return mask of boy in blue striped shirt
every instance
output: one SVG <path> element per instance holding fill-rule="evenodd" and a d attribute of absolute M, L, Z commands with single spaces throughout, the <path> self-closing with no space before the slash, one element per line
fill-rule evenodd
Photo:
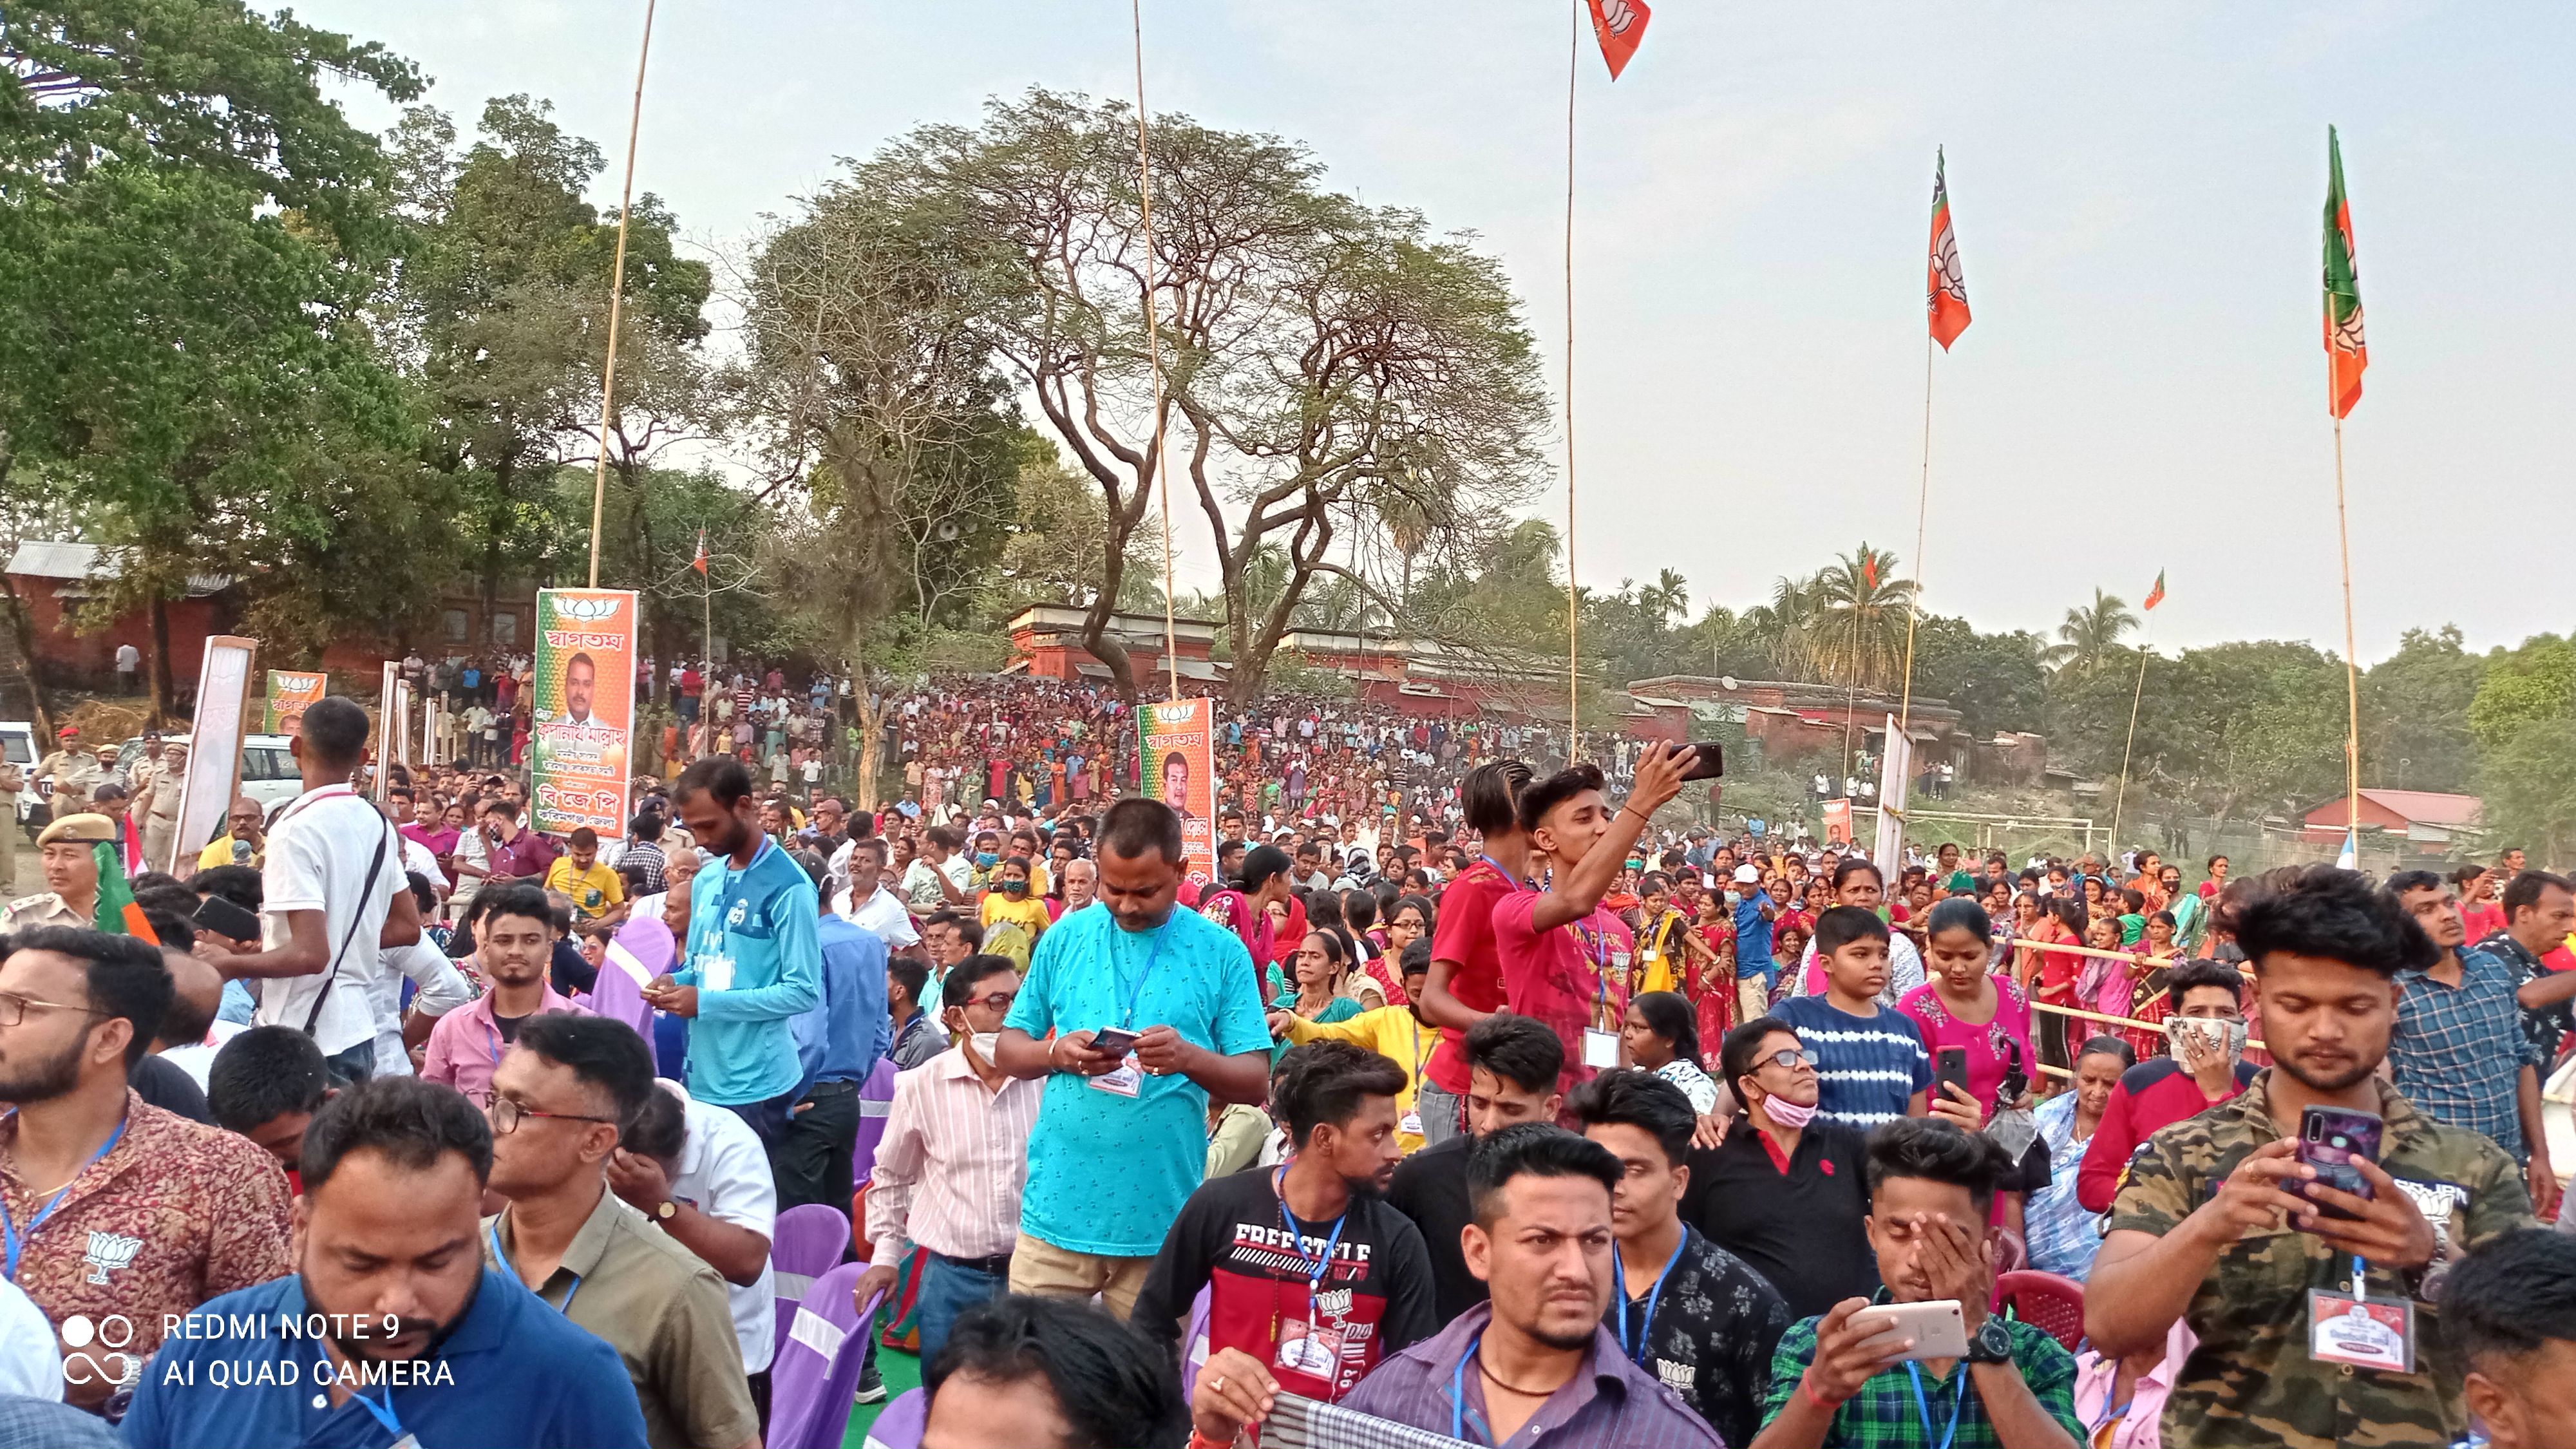
<path fill-rule="evenodd" d="M 1890 931 L 1874 912 L 1855 906 L 1834 906 L 1820 913 L 1813 943 L 1827 975 L 1824 995 L 1784 999 L 1772 1013 L 1795 1028 L 1801 1042 L 1817 1055 L 1820 1089 L 1817 1118 L 1866 1130 L 1904 1117 L 1925 1115 L 1932 1072 L 1928 1054 L 1913 1019 L 1877 1003 L 1890 971 Z M 1973 1105 L 1966 1126 L 1975 1129 Z"/>

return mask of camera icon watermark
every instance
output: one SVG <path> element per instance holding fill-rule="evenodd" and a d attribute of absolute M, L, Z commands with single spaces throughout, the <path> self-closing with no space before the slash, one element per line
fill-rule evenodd
<path fill-rule="evenodd" d="M 74 1352 L 65 1356 L 61 1371 L 67 1384 L 89 1384 L 103 1381 L 119 1387 L 138 1382 L 144 1363 L 143 1356 L 130 1351 L 137 1335 L 130 1319 L 120 1314 L 107 1314 L 94 1319 L 84 1314 L 72 1314 L 63 1320 L 60 1330 L 63 1343 Z M 102 1352 L 91 1353 L 93 1345 Z"/>

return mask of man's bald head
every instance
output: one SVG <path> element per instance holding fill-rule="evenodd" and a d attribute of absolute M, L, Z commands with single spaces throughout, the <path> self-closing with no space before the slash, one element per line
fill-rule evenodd
<path fill-rule="evenodd" d="M 183 950 L 163 948 L 162 956 L 174 986 L 173 998 L 163 1017 L 152 1047 L 155 1052 L 203 1042 L 220 1008 L 224 982 L 216 968 Z"/>

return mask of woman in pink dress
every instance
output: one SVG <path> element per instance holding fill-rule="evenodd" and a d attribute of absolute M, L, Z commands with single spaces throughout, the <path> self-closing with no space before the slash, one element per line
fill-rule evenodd
<path fill-rule="evenodd" d="M 2009 974 L 1992 971 L 1991 918 L 1971 897 L 1948 898 L 1932 908 L 1926 928 L 1926 984 L 1906 994 L 1898 1009 L 1914 1020 L 1930 1053 L 1953 1047 L 1965 1050 L 1967 1089 L 1983 1113 L 1991 1115 L 2005 1077 L 2016 1062 L 2026 1078 L 2035 1074 L 2029 998 Z"/>

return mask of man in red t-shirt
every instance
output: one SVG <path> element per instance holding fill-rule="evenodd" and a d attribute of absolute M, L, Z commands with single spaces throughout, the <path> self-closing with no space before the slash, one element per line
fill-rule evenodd
<path fill-rule="evenodd" d="M 1419 1010 L 1426 1021 L 1442 1028 L 1440 1041 L 1427 1062 L 1416 1094 L 1426 1145 L 1435 1145 L 1461 1133 L 1461 1107 L 1469 1089 L 1469 1069 L 1461 1046 L 1467 1029 L 1506 1004 L 1501 965 L 1493 947 L 1492 912 L 1496 902 L 1527 889 L 1529 841 L 1518 825 L 1517 798 L 1533 776 L 1528 764 L 1510 759 L 1490 762 L 1466 773 L 1459 789 L 1466 825 L 1483 837 L 1483 854 L 1442 891 L 1434 932 L 1430 968 Z"/>
<path fill-rule="evenodd" d="M 1627 1005 L 1626 979 L 1634 943 L 1629 929 L 1603 906 L 1603 899 L 1654 811 L 1678 796 L 1685 757 L 1658 740 L 1639 758 L 1630 795 L 1614 812 L 1603 795 L 1604 775 L 1597 766 L 1579 763 L 1521 791 L 1518 818 L 1529 838 L 1533 864 L 1552 868 L 1552 888 L 1541 892 L 1516 892 L 1493 906 L 1493 946 L 1501 961 L 1508 1009 L 1546 1023 L 1564 1039 L 1567 1056 L 1559 1088 L 1569 1092 L 1601 1068 L 1619 1065 L 1619 1030 Z"/>

